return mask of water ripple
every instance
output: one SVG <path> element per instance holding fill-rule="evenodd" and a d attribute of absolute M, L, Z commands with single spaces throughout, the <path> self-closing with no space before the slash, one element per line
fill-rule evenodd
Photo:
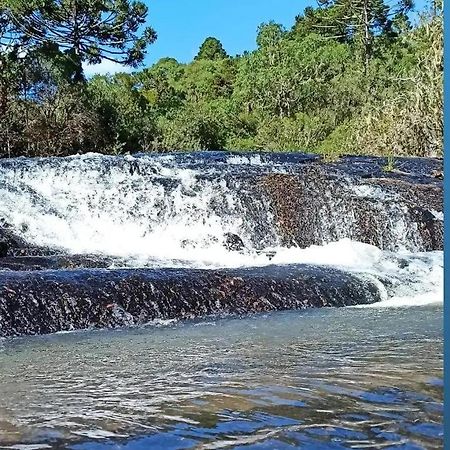
<path fill-rule="evenodd" d="M 320 449 L 442 448 L 443 433 L 442 330 L 442 308 L 437 306 L 379 311 L 352 309 L 278 313 L 239 319 L 217 320 L 214 326 L 200 326 L 196 323 L 181 323 L 128 330 L 79 333 L 3 340 L 0 355 L 0 447 L 31 450 L 68 447 L 75 450 L 123 448 L 133 450 L 148 448 L 181 448 L 215 449 L 228 448 L 263 449 L 298 447 Z"/>

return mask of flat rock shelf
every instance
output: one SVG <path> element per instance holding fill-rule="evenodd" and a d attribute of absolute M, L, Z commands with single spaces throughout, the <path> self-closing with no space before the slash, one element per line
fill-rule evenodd
<path fill-rule="evenodd" d="M 0 336 L 47 333 L 80 329 L 143 325 L 156 319 L 189 319 L 200 317 L 262 312 L 313 307 L 340 306 L 373 303 L 381 299 L 376 285 L 339 270 L 312 266 L 269 266 L 264 268 L 216 270 L 177 269 L 85 270 L 51 270 L 45 271 L 0 273 Z"/>

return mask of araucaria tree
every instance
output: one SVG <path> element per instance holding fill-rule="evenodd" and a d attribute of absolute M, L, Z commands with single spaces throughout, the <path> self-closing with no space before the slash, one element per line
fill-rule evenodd
<path fill-rule="evenodd" d="M 146 47 L 155 41 L 156 33 L 151 27 L 145 26 L 148 10 L 145 4 L 139 1 L 117 0 L 4 0 L 4 13 L 14 28 L 16 35 L 21 37 L 28 45 L 55 44 L 75 61 L 78 67 L 75 73 L 75 80 L 83 79 L 82 62 L 99 63 L 104 59 L 136 67 L 144 58 Z"/>
<path fill-rule="evenodd" d="M 319 0 L 320 9 L 306 8 L 304 16 L 297 16 L 297 23 L 308 27 L 309 31 L 354 44 L 360 48 L 362 58 L 367 69 L 370 59 L 374 56 L 377 38 L 391 37 L 403 28 L 408 26 L 408 14 L 413 6 L 412 0 L 400 0 L 388 3 L 383 0 Z"/>

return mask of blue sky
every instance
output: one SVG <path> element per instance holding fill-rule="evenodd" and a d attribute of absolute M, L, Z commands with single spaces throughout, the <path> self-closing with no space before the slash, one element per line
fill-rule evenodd
<path fill-rule="evenodd" d="M 213 36 L 220 39 L 228 53 L 232 55 L 255 48 L 256 29 L 260 23 L 273 20 L 289 27 L 294 23 L 295 16 L 303 10 L 312 1 L 304 0 L 146 0 L 149 10 L 149 21 L 158 33 L 158 39 L 156 43 L 149 47 L 147 61 L 154 62 L 160 58 L 166 56 L 174 57 L 181 62 L 188 62 L 196 55 L 199 47 L 206 37 Z"/>
<path fill-rule="evenodd" d="M 293 25 L 296 15 L 302 12 L 306 6 L 318 4 L 313 0 L 144 0 L 149 8 L 148 23 L 158 32 L 158 39 L 153 45 L 149 46 L 144 66 L 149 66 L 163 57 L 174 57 L 180 62 L 190 62 L 197 53 L 200 46 L 206 37 L 213 36 L 221 40 L 226 51 L 231 55 L 239 54 L 246 50 L 253 50 L 256 46 L 256 31 L 259 24 L 273 20 L 289 28 Z M 101 64 L 84 68 L 88 77 L 94 73 L 112 73 L 125 70 L 122 66 L 106 61 Z M 423 6 L 425 0 L 416 0 L 416 6 Z"/>
<path fill-rule="evenodd" d="M 256 46 L 256 29 L 261 23 L 273 20 L 288 27 L 292 26 L 296 15 L 302 12 L 307 5 L 317 4 L 310 0 L 144 0 L 149 8 L 148 23 L 158 32 L 158 40 L 148 48 L 145 65 L 150 65 L 163 57 L 174 57 L 180 62 L 187 62 L 192 60 L 197 53 L 200 46 L 206 37 L 213 36 L 221 40 L 226 51 L 231 55 L 239 54 L 246 50 L 253 50 Z M 91 67 L 86 70 L 87 75 L 97 72 L 103 73 L 117 71 L 123 68 L 112 63 L 106 62 L 96 67 Z"/>

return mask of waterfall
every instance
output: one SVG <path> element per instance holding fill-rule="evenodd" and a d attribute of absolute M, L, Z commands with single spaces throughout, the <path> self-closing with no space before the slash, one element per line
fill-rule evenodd
<path fill-rule="evenodd" d="M 211 263 L 223 261 L 227 265 L 227 252 L 223 245 L 227 233 L 238 235 L 250 251 L 278 245 L 278 240 L 266 200 L 253 196 L 252 180 L 247 177 L 236 177 L 236 171 L 226 167 L 226 162 L 198 164 L 194 166 L 183 160 L 178 162 L 174 156 L 109 157 L 97 155 L 86 156 L 61 159 L 44 159 L 34 162 L 18 160 L 0 167 L 2 202 L 0 206 L 0 217 L 13 228 L 16 233 L 30 244 L 59 249 L 71 253 L 98 253 L 123 257 L 153 260 L 155 264 L 172 265 L 172 261 L 181 260 L 199 264 L 203 261 Z"/>
<path fill-rule="evenodd" d="M 376 285 L 383 304 L 396 305 L 442 301 L 442 182 L 431 175 L 441 162 L 437 160 L 404 159 L 398 162 L 399 173 L 384 173 L 382 158 L 345 158 L 337 163 L 323 163 L 313 156 L 297 154 L 238 154 L 223 152 L 157 154 L 126 156 L 107 156 L 92 154 L 62 158 L 19 158 L 0 161 L 0 240 L 5 233 L 17 240 L 20 252 L 11 245 L 10 257 L 2 260 L 5 270 L 26 259 L 10 260 L 16 255 L 57 255 L 60 268 L 69 260 L 69 267 L 76 267 L 72 255 L 81 259 L 80 269 L 87 257 L 104 258 L 101 266 L 93 262 L 89 267 L 160 270 L 169 268 L 210 270 L 299 265 L 311 265 L 344 271 Z M 41 268 L 52 268 L 52 259 Z M 37 258 L 37 268 L 43 262 Z"/>
<path fill-rule="evenodd" d="M 366 183 L 344 171 L 337 174 L 332 170 L 323 173 L 305 172 L 309 158 L 302 160 L 295 158 L 280 161 L 273 157 L 254 155 L 248 157 L 214 153 L 211 157 L 190 155 L 150 155 L 115 157 L 92 154 L 67 158 L 17 159 L 0 162 L 0 220 L 9 225 L 16 234 L 32 245 L 59 249 L 72 254 L 102 254 L 151 260 L 172 267 L 174 260 L 197 265 L 204 263 L 220 266 L 251 264 L 253 259 L 235 255 L 235 265 L 224 244 L 228 235 L 236 235 L 242 240 L 247 254 L 256 255 L 265 250 L 272 252 L 284 247 L 319 245 L 347 238 L 372 244 L 385 250 L 401 250 L 418 251 L 441 248 L 430 248 L 419 228 L 421 224 L 411 216 L 411 211 L 396 193 L 377 185 Z M 431 209 L 432 225 L 442 224 L 441 212 Z"/>

